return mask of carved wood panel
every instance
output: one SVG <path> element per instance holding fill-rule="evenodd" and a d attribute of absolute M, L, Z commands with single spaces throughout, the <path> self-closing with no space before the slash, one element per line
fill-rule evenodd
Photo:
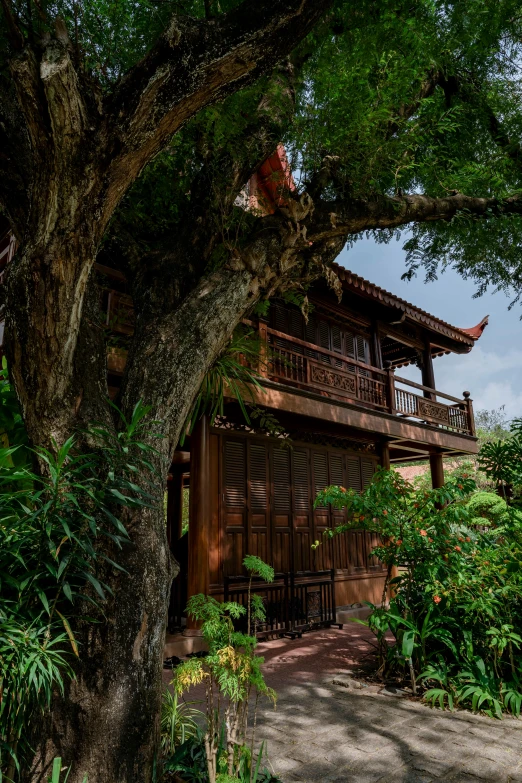
<path fill-rule="evenodd" d="M 448 407 L 446 405 L 427 399 L 419 397 L 417 404 L 419 417 L 429 420 L 449 425 L 450 423 Z"/>

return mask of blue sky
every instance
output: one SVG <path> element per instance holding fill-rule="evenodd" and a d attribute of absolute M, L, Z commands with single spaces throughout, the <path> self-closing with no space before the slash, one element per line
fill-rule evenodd
<path fill-rule="evenodd" d="M 453 271 L 447 271 L 432 283 L 425 283 L 422 272 L 410 282 L 400 280 L 406 269 L 402 247 L 403 241 L 392 241 L 389 245 L 378 244 L 371 240 L 358 241 L 352 248 L 344 250 L 336 261 L 343 266 L 455 326 L 467 328 L 476 325 L 485 315 L 490 314 L 489 325 L 470 354 L 441 356 L 434 361 L 436 386 L 439 390 L 460 397 L 464 390 L 470 390 L 475 410 L 499 408 L 503 404 L 509 418 L 522 415 L 522 347 L 520 339 L 522 332 L 522 307 L 518 305 L 508 312 L 510 299 L 503 294 L 490 292 L 477 299 L 472 298 L 477 286 L 464 280 Z M 400 374 L 419 381 L 419 370 L 402 368 Z"/>

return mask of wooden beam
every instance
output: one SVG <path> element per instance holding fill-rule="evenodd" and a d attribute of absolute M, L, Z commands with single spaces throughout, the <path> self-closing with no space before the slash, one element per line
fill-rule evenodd
<path fill-rule="evenodd" d="M 320 420 L 334 423 L 338 426 L 346 426 L 363 432 L 417 443 L 420 447 L 425 446 L 471 454 L 479 453 L 476 438 L 385 413 L 363 408 L 357 405 L 333 400 L 311 392 L 288 388 L 274 382 L 264 381 L 264 393 L 253 390 L 254 398 L 258 404 L 271 409 L 283 411 Z"/>
<path fill-rule="evenodd" d="M 206 595 L 209 593 L 210 578 L 209 569 L 209 551 L 210 537 L 209 522 L 211 509 L 210 492 L 210 436 L 208 416 L 203 415 L 197 423 L 191 438 L 191 457 L 188 554 L 188 583 L 187 587 L 188 597 L 202 593 Z M 201 636 L 198 623 L 189 616 L 184 634 L 190 636 Z"/>

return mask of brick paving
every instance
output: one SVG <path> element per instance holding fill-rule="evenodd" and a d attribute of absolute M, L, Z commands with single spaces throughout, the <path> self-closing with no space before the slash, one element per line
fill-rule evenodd
<path fill-rule="evenodd" d="M 278 691 L 277 710 L 263 706 L 258 721 L 257 739 L 266 739 L 271 765 L 286 783 L 430 783 L 435 780 L 461 783 L 522 783 L 522 721 L 509 718 L 499 721 L 463 712 L 450 713 L 432 709 L 404 696 L 390 695 L 378 686 L 361 687 L 361 681 L 350 676 L 370 663 L 372 637 L 364 626 L 350 624 L 341 631 L 335 629 L 311 632 L 299 640 L 276 640 L 259 645 L 259 653 L 265 656 L 265 674 L 267 682 Z"/>

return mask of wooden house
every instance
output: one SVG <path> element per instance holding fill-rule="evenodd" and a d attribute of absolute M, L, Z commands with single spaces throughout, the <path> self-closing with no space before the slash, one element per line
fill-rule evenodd
<path fill-rule="evenodd" d="M 244 555 L 253 553 L 274 566 L 277 576 L 273 587 L 254 583 L 254 589 L 262 592 L 269 608 L 268 630 L 291 630 L 318 621 L 335 621 L 335 608 L 381 599 L 384 579 L 382 564 L 370 554 L 376 542 L 366 531 L 352 530 L 314 549 L 314 542 L 323 540 L 323 531 L 343 520 L 343 513 L 313 504 L 318 491 L 332 483 L 361 490 L 370 483 L 377 466 L 429 458 L 433 487 L 443 485 L 443 457 L 477 453 L 472 404 L 469 390 L 459 399 L 435 388 L 434 359 L 448 353 L 469 354 L 487 323 L 487 318 L 472 329 L 457 328 L 341 267 L 334 265 L 343 290 L 342 301 L 321 281 L 308 293 L 312 310 L 307 320 L 297 306 L 273 300 L 265 317 L 255 317 L 249 322 L 265 345 L 268 362 L 262 370 L 264 393 L 256 392 L 257 404 L 271 412 L 289 435 L 291 446 L 247 425 L 234 398 L 228 399 L 224 416 L 212 424 L 203 416 L 183 447 L 176 449 L 168 482 L 167 527 L 171 549 L 183 566 L 174 586 L 169 623 L 172 629 L 184 626 L 183 612 L 187 596 L 200 593 L 245 599 Z M 99 267 L 101 297 L 111 332 L 119 337 L 108 350 L 108 376 L 111 393 L 115 396 L 125 367 L 125 337 L 132 333 L 132 304 L 123 275 L 105 267 Z M 267 163 L 262 195 L 266 204 L 280 197 L 266 185 L 270 173 L 279 168 L 287 176 L 280 150 Z M 182 537 L 183 489 L 190 485 L 189 533 Z M 7 232 L 0 244 L 0 266 L 11 258 L 15 246 Z M 421 368 L 421 384 L 399 376 L 402 367 L 412 364 Z M 189 622 L 185 634 L 199 633 Z"/>

